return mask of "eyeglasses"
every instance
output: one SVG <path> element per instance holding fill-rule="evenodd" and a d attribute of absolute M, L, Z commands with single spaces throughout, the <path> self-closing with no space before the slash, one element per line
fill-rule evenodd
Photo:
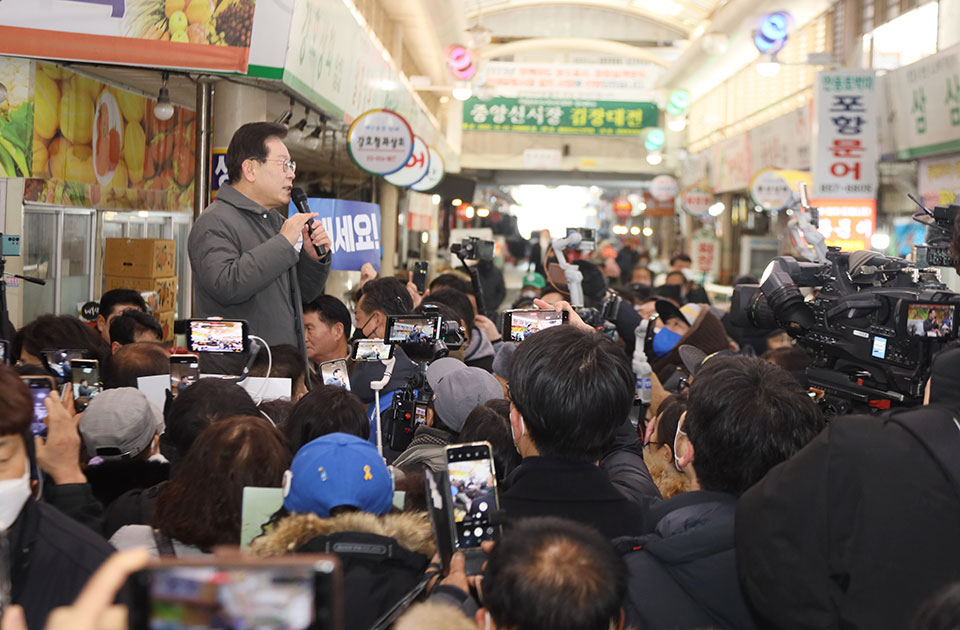
<path fill-rule="evenodd" d="M 278 161 L 281 163 L 282 167 L 284 173 L 291 172 L 296 172 L 297 165 L 295 161 L 287 159 L 279 158 L 269 158 L 261 160 L 259 159 L 256 160 L 261 162 Z"/>

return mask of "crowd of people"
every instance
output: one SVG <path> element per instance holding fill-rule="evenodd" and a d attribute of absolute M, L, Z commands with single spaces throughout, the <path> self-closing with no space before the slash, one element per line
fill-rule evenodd
<path fill-rule="evenodd" d="M 802 382 L 805 357 L 796 346 L 777 347 L 780 331 L 742 331 L 730 326 L 683 273 L 684 257 L 676 256 L 657 287 L 639 252 L 618 257 L 621 301 L 607 324 L 588 322 L 536 271 L 525 276 L 521 305 L 567 313 L 567 323 L 541 330 L 518 344 L 504 339 L 489 314 L 478 313 L 469 279 L 452 272 L 438 275 L 422 294 L 406 279 L 367 276 L 350 306 L 323 290 L 330 257 L 294 243 L 331 244 L 319 222 L 276 216 L 269 209 L 287 203 L 294 170 L 280 128 L 262 123 L 242 127 L 226 154 L 231 180 L 194 228 L 190 254 L 200 293 L 199 315 L 244 319 L 270 346 L 269 356 L 253 360 L 250 375 L 290 379 L 289 395 L 262 399 L 230 379 L 207 377 L 168 393 L 162 409 L 151 401 L 141 379 L 170 373 L 171 351 L 138 292 L 119 288 L 105 293 L 92 326 L 70 316 L 45 315 L 20 327 L 11 343 L 12 367 L 0 365 L 0 526 L 5 531 L 10 590 L 2 630 L 106 627 L 113 601 L 136 607 L 123 583 L 152 558 L 215 560 L 220 550 L 241 548 L 252 559 L 332 552 L 341 566 L 343 628 L 573 630 L 735 628 L 956 628 L 960 617 L 960 475 L 955 464 L 960 443 L 959 347 L 936 355 L 923 407 L 826 420 Z M 489 442 L 499 494 L 494 521 L 501 534 L 483 543 L 486 559 L 477 575 L 460 550 L 445 562 L 439 551 L 428 481 L 445 470 L 447 446 Z M 428 350 L 397 344 L 391 361 L 350 361 L 351 341 L 384 338 L 389 316 L 436 313 L 460 333 Z M 51 371 L 47 354 L 65 348 L 99 361 L 103 391 L 78 413 L 71 380 Z M 421 422 L 413 422 L 407 447 L 395 451 L 382 439 L 396 394 L 415 384 L 429 392 Z M 244 539 L 245 497 L 248 488 L 283 489 L 251 540 Z M 599 267 L 580 260 L 587 307 L 609 300 L 609 281 Z M 23 377 L 49 379 L 49 394 L 41 399 L 46 434 L 34 436 L 35 398 Z M 341 360 L 348 362 L 350 389 L 324 383 L 319 364 Z M 636 361 L 649 361 L 653 386 L 649 405 L 637 405 Z M 203 357 L 202 375 L 239 373 L 222 357 Z"/>

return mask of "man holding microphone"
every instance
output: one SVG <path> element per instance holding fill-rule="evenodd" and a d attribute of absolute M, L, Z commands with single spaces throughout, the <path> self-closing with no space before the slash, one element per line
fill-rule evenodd
<path fill-rule="evenodd" d="M 188 248 L 195 286 L 194 318 L 218 317 L 247 320 L 251 333 L 264 339 L 269 345 L 290 344 L 298 347 L 306 358 L 302 303 L 311 301 L 323 293 L 330 268 L 331 239 L 319 222 L 308 223 L 316 214 L 303 212 L 286 219 L 296 167 L 283 141 L 287 131 L 283 125 L 267 122 L 243 124 L 235 133 L 227 150 L 226 160 L 229 182 L 220 188 L 216 198 L 197 219 L 189 235 Z M 204 370 L 237 373 L 243 366 L 239 360 L 230 361 L 221 356 L 205 356 Z M 304 245 L 298 253 L 294 246 L 302 236 Z"/>

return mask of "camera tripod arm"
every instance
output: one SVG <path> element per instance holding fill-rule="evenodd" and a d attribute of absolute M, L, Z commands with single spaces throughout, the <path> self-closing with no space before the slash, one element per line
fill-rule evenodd
<path fill-rule="evenodd" d="M 481 287 L 478 268 L 467 265 L 465 257 L 458 253 L 457 256 L 466 271 L 470 277 L 478 314 L 486 315 L 486 307 Z"/>
<path fill-rule="evenodd" d="M 567 247 L 576 246 L 580 244 L 582 238 L 579 232 L 573 231 L 565 238 L 561 239 L 557 239 L 552 242 L 552 247 L 556 256 L 558 265 L 563 269 L 565 278 L 570 296 L 570 302 L 573 307 L 582 307 L 584 303 L 582 284 L 583 275 L 579 268 L 566 260 L 563 250 Z"/>
<path fill-rule="evenodd" d="M 370 382 L 371 389 L 374 393 L 375 400 L 374 403 L 376 442 L 378 453 L 383 457 L 382 429 L 380 403 L 380 392 L 390 381 L 396 361 L 395 357 L 380 361 L 385 367 L 384 377 L 379 381 Z"/>

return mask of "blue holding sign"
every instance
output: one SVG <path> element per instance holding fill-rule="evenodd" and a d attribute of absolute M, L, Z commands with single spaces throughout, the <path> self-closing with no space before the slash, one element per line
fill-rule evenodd
<path fill-rule="evenodd" d="M 378 273 L 380 269 L 381 251 L 381 230 L 379 205 L 370 203 L 326 198 L 308 198 L 309 209 L 319 215 L 317 219 L 323 226 L 333 242 L 331 268 L 335 270 L 358 271 L 364 263 L 371 263 Z M 291 203 L 288 208 L 288 217 L 297 213 L 296 207 Z"/>

